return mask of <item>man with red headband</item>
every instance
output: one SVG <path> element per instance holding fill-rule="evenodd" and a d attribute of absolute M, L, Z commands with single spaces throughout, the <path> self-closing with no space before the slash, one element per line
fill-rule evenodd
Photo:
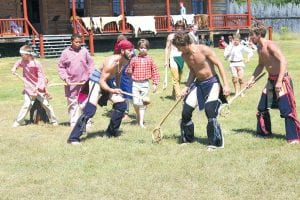
<path fill-rule="evenodd" d="M 105 58 L 100 70 L 96 69 L 89 78 L 89 83 L 83 87 L 87 87 L 88 93 L 86 100 L 86 104 L 83 110 L 83 113 L 78 120 L 70 135 L 68 139 L 68 144 L 80 144 L 80 137 L 85 130 L 87 121 L 94 116 L 96 111 L 98 102 L 102 106 L 107 104 L 109 98 L 113 103 L 113 109 L 110 122 L 106 131 L 107 136 L 111 137 L 116 136 L 122 120 L 125 111 L 127 107 L 125 100 L 122 95 L 119 86 L 119 82 L 122 69 L 122 65 L 123 66 L 127 65 L 132 55 L 133 45 L 130 41 L 126 40 L 121 40 L 117 45 L 116 49 L 115 54 Z M 116 84 L 112 83 L 111 79 L 115 79 Z"/>

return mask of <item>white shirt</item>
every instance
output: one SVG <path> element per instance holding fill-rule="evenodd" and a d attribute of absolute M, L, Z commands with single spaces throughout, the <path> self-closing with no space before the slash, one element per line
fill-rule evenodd
<path fill-rule="evenodd" d="M 245 46 L 240 44 L 236 46 L 232 44 L 230 45 L 229 45 L 225 48 L 224 55 L 225 59 L 227 59 L 231 62 L 236 62 L 243 61 L 243 54 L 248 53 L 247 60 L 248 62 L 253 55 L 253 51 L 249 48 Z"/>
<path fill-rule="evenodd" d="M 188 34 L 190 38 L 192 43 L 197 44 L 199 44 L 199 39 L 198 35 L 197 35 L 192 31 L 191 30 Z"/>
<path fill-rule="evenodd" d="M 180 8 L 180 13 L 181 15 L 185 15 L 186 13 L 186 8 L 184 6 Z"/>

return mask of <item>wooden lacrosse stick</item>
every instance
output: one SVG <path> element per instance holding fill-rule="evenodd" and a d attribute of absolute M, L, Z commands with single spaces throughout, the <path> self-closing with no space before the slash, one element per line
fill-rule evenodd
<path fill-rule="evenodd" d="M 220 115 L 225 117 L 225 116 L 229 114 L 229 108 L 233 101 L 236 99 L 244 92 L 248 89 L 250 88 L 248 87 L 244 87 L 241 91 L 237 93 L 234 97 L 229 100 L 227 104 L 223 104 L 220 108 L 219 111 Z M 263 72 L 262 74 L 256 77 L 252 84 L 254 84 L 266 74 L 266 72 Z"/>
<path fill-rule="evenodd" d="M 56 86 L 69 86 L 67 85 L 71 86 L 84 85 L 85 82 L 74 82 L 72 83 L 68 83 L 70 84 L 64 83 L 49 83 L 48 85 L 49 87 Z"/>
<path fill-rule="evenodd" d="M 121 91 L 121 93 L 126 95 L 134 97 L 139 99 L 142 100 L 142 101 L 144 105 L 148 105 L 152 102 L 150 102 L 150 98 L 148 97 L 144 97 L 132 94 L 133 93 L 124 92 L 126 91 Z"/>
<path fill-rule="evenodd" d="M 33 84 L 29 82 L 18 74 L 19 73 L 12 73 L 18 78 L 26 84 L 30 86 L 34 91 L 35 89 L 36 88 L 32 85 Z M 37 94 L 43 97 L 47 98 L 47 100 L 51 100 L 52 98 L 52 97 L 48 92 L 46 86 L 45 88 L 45 92 L 41 93 L 42 92 L 37 91 Z"/>
<path fill-rule="evenodd" d="M 26 84 L 30 86 L 34 91 L 35 89 L 35 88 L 32 84 L 22 77 L 17 73 L 14 73 L 14 75 Z M 37 94 L 43 96 L 43 94 L 37 91 Z"/>
<path fill-rule="evenodd" d="M 180 97 L 170 109 L 166 115 L 162 118 L 158 126 L 153 130 L 152 135 L 152 139 L 154 142 L 158 142 L 161 141 L 163 136 L 160 129 L 162 125 L 165 121 L 167 118 L 175 108 L 182 99 L 182 97 Z"/>
<path fill-rule="evenodd" d="M 164 81 L 163 84 L 163 90 L 166 90 L 167 86 L 168 82 L 167 84 L 168 80 L 168 67 L 165 67 Z"/>

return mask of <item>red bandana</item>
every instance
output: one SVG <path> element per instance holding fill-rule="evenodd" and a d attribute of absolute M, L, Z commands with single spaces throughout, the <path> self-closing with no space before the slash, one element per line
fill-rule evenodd
<path fill-rule="evenodd" d="M 130 41 L 126 40 L 122 40 L 117 43 L 116 44 L 114 50 L 115 53 L 120 53 L 122 49 L 123 50 L 128 49 L 133 49 L 133 45 Z"/>

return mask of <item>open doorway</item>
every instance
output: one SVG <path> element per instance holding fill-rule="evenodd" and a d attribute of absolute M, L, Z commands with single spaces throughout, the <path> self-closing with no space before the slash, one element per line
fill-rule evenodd
<path fill-rule="evenodd" d="M 41 32 L 40 15 L 40 11 L 39 6 L 40 8 L 39 1 L 40 0 L 27 0 L 27 6 L 28 18 L 29 20 L 37 31 L 40 32 Z"/>
<path fill-rule="evenodd" d="M 82 17 L 86 16 L 85 15 L 84 10 L 85 12 L 85 0 L 75 0 L 76 12 L 77 16 Z M 72 0 L 69 0 L 70 16 L 72 16 Z"/>
<path fill-rule="evenodd" d="M 203 0 L 192 0 L 192 9 L 194 14 L 202 14 L 207 13 L 206 4 L 207 3 Z"/>

